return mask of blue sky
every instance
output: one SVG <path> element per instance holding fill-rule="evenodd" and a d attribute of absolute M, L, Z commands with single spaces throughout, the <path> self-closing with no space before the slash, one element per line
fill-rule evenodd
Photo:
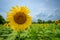
<path fill-rule="evenodd" d="M 10 12 L 11 7 L 14 6 L 18 5 L 21 6 L 27 6 L 30 10 L 31 11 L 30 14 L 33 18 L 34 22 L 35 21 L 39 18 L 43 20 L 53 20 L 60 19 L 60 0 L 0 0 L 0 14 L 5 18 L 6 18 L 6 14 L 9 10 Z"/>

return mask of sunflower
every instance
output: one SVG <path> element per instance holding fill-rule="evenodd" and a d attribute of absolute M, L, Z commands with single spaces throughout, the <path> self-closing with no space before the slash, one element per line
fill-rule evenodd
<path fill-rule="evenodd" d="M 10 9 L 10 12 L 7 13 L 7 20 L 9 21 L 10 25 L 13 30 L 20 31 L 25 29 L 28 28 L 28 27 L 31 23 L 32 20 L 30 19 L 32 19 L 31 16 L 28 15 L 30 11 L 29 10 L 27 7 L 23 6 L 20 7 L 18 6 L 14 7 L 13 6 L 11 11 Z"/>

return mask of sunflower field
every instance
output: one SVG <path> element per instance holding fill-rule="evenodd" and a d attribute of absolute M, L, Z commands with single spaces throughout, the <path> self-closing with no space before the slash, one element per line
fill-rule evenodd
<path fill-rule="evenodd" d="M 60 25 L 50 24 L 33 24 L 29 27 L 28 28 L 28 29 L 23 30 L 19 33 L 11 29 L 10 28 L 3 25 L 0 25 L 0 40 L 60 40 Z"/>
<path fill-rule="evenodd" d="M 56 23 L 50 23 L 52 21 L 48 21 L 49 23 L 43 23 L 39 22 L 41 21 L 40 19 L 38 23 L 32 23 L 32 17 L 28 14 L 30 13 L 29 9 L 25 6 L 20 6 L 22 7 L 17 6 L 16 7 L 12 7 L 12 8 L 8 13 L 7 11 L 7 16 L 6 21 L 4 21 L 6 20 L 2 21 L 2 16 L 0 19 L 1 19 L 0 22 L 1 20 L 0 25 L 0 40 L 60 40 L 60 24 L 58 20 L 56 21 L 54 22 Z"/>

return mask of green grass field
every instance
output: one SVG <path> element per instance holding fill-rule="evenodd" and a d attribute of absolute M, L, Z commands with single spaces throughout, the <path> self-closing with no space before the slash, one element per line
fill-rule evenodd
<path fill-rule="evenodd" d="M 29 29 L 23 30 L 19 33 L 14 31 L 10 28 L 3 25 L 0 25 L 0 40 L 60 40 L 60 23 L 59 25 L 51 24 L 33 24 L 29 27 L 27 28 Z"/>

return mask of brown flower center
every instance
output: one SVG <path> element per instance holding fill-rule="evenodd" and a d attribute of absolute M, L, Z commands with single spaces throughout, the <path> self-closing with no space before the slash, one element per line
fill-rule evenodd
<path fill-rule="evenodd" d="M 24 24 L 26 21 L 26 15 L 22 12 L 17 12 L 15 16 L 14 14 L 14 21 L 18 24 Z"/>

